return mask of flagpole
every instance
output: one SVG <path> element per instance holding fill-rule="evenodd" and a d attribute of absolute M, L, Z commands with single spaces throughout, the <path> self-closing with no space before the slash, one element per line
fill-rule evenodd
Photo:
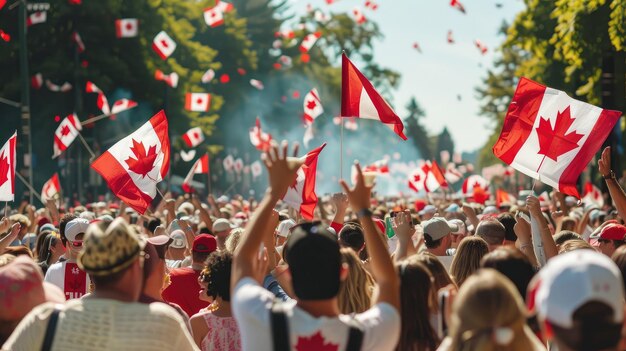
<path fill-rule="evenodd" d="M 80 133 L 77 133 L 77 135 L 80 140 L 84 146 L 91 155 L 90 162 L 96 157 L 95 153 L 93 151 L 89 146 L 86 141 Z"/>
<path fill-rule="evenodd" d="M 239 183 L 239 179 L 238 181 L 236 177 L 235 180 L 231 186 L 224 191 L 224 194 L 226 194 L 231 190 L 232 190 L 235 185 Z"/>
<path fill-rule="evenodd" d="M 210 171 L 208 171 L 207 174 L 207 180 L 208 194 L 210 195 L 212 192 L 211 186 L 211 182 Z"/>
<path fill-rule="evenodd" d="M 108 113 L 110 114 L 103 114 L 93 117 L 81 122 L 81 126 L 84 126 L 88 124 L 96 122 L 105 118 L 109 117 L 114 114 Z M 122 111 L 116 112 L 116 114 L 119 113 L 127 111 L 136 107 L 137 107 L 137 105 L 128 108 Z"/>
<path fill-rule="evenodd" d="M 340 179 L 343 179 L 343 136 L 344 124 L 343 117 L 341 121 L 340 138 Z"/>
<path fill-rule="evenodd" d="M 31 184 L 27 182 L 21 174 L 17 172 L 15 172 L 15 174 L 24 184 L 30 191 L 32 195 L 34 195 L 41 203 L 45 205 L 41 197 L 34 189 Z"/>
<path fill-rule="evenodd" d="M 8 201 L 5 201 L 4 215 L 5 219 L 7 217 L 8 209 Z"/>

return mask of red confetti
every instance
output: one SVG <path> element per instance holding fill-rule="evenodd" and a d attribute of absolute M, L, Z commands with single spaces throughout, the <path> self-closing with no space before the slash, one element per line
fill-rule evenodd
<path fill-rule="evenodd" d="M 238 68 L 237 71 L 240 75 L 244 75 L 246 74 L 246 70 L 242 68 Z"/>
<path fill-rule="evenodd" d="M 300 58 L 302 63 L 308 63 L 310 61 L 310 57 L 309 54 L 305 53 L 302 53 Z"/>
<path fill-rule="evenodd" d="M 283 67 L 282 66 L 280 63 L 274 63 L 273 65 L 274 69 L 279 70 Z"/>
<path fill-rule="evenodd" d="M 0 29 L 0 38 L 6 42 L 9 42 L 11 40 L 11 36 L 7 33 Z"/>
<path fill-rule="evenodd" d="M 224 84 L 228 83 L 230 80 L 230 78 L 228 74 L 222 74 L 220 77 L 220 82 Z"/>
<path fill-rule="evenodd" d="M 59 115 L 57 115 L 54 117 L 54 121 L 58 123 L 58 121 L 59 123 L 61 119 Z"/>
<path fill-rule="evenodd" d="M 295 99 L 301 98 L 300 97 L 300 92 L 297 90 L 295 90 L 292 94 L 292 98 Z"/>
<path fill-rule="evenodd" d="M 81 66 L 85 68 L 87 68 L 89 64 L 87 60 L 83 60 L 81 63 Z"/>

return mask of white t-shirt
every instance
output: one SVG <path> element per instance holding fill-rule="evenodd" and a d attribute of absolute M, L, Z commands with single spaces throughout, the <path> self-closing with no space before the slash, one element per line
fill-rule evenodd
<path fill-rule="evenodd" d="M 57 286 L 64 291 L 67 300 L 80 298 L 91 290 L 89 288 L 91 282 L 88 274 L 79 269 L 76 263 L 71 263 L 67 261 L 62 261 L 54 264 L 49 267 L 44 278 L 45 281 Z M 70 280 L 66 281 L 67 276 Z"/>
<path fill-rule="evenodd" d="M 436 256 L 438 260 L 442 263 L 445 268 L 447 272 L 450 272 L 450 269 L 452 261 L 454 256 Z"/>
<path fill-rule="evenodd" d="M 273 344 L 270 319 L 270 311 L 274 299 L 274 295 L 260 286 L 255 280 L 249 277 L 245 277 L 238 282 L 235 288 L 231 303 L 233 314 L 239 326 L 242 343 L 242 350 L 272 350 Z M 285 303 L 284 310 L 287 316 L 290 335 L 290 342 L 292 350 L 305 349 L 309 350 L 326 348 L 340 351 L 345 349 L 348 340 L 349 322 L 353 317 L 344 314 L 334 318 L 324 317 L 316 318 L 299 308 L 293 301 Z M 373 350 L 377 351 L 394 350 L 399 339 L 400 331 L 400 316 L 397 310 L 387 303 L 379 303 L 363 313 L 354 315 L 364 333 L 362 350 Z"/>

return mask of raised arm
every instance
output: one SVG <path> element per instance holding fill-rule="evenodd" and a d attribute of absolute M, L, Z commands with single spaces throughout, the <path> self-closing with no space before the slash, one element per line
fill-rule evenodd
<path fill-rule="evenodd" d="M 369 209 L 371 191 L 372 187 L 368 187 L 365 183 L 360 165 L 356 163 L 357 174 L 356 185 L 351 189 L 343 179 L 339 181 L 347 195 L 352 208 L 356 212 L 364 232 L 365 241 L 370 258 L 370 267 L 374 278 L 377 282 L 379 286 L 379 294 L 376 303 L 384 302 L 388 303 L 398 310 L 400 306 L 399 290 L 400 284 L 398 276 L 395 271 L 394 267 L 383 240 L 383 236 L 379 235 L 372 219 L 372 213 Z"/>
<path fill-rule="evenodd" d="M 241 241 L 234 254 L 231 278 L 231 289 L 233 289 L 240 280 L 245 277 L 254 277 L 255 271 L 255 256 L 259 254 L 259 248 L 262 243 L 271 219 L 273 209 L 276 204 L 285 194 L 289 186 L 293 184 L 296 179 L 298 170 L 304 161 L 295 162 L 290 165 L 287 161 L 287 154 L 288 144 L 284 141 L 280 151 L 277 144 L 273 142 L 267 153 L 263 153 L 261 157 L 268 170 L 269 180 L 269 188 L 246 226 L 242 235 Z"/>
<path fill-rule="evenodd" d="M 463 213 L 465 214 L 467 218 L 474 227 L 475 228 L 477 228 L 480 221 L 476 214 L 476 213 L 475 209 L 468 204 L 464 203 L 462 206 Z"/>
<path fill-rule="evenodd" d="M 213 223 L 210 216 L 209 212 L 203 207 L 199 199 L 198 199 L 197 195 L 193 194 L 192 195 L 191 201 L 195 208 L 195 209 L 199 211 L 199 216 L 201 221 L 204 222 L 207 227 L 208 228 L 212 230 Z"/>
<path fill-rule="evenodd" d="M 398 240 L 398 245 L 396 246 L 396 250 L 394 254 L 394 261 L 398 262 L 406 257 L 418 253 L 413 243 L 412 237 L 415 232 L 415 229 L 412 224 L 412 220 L 409 209 L 397 214 L 392 223 L 393 228 Z"/>
<path fill-rule="evenodd" d="M 606 147 L 603 151 L 600 159 L 598 163 L 599 172 L 605 180 L 611 197 L 616 208 L 621 218 L 626 218 L 626 195 L 617 180 L 614 173 L 611 169 L 611 160 L 610 147 Z"/>
<path fill-rule="evenodd" d="M 539 199 L 533 195 L 527 197 L 527 206 L 531 215 L 531 229 L 533 240 L 533 244 L 535 248 L 538 262 L 542 267 L 545 264 L 547 260 L 557 255 L 558 251 L 555 243 L 549 229 L 547 221 L 542 213 Z M 540 257 L 542 253 L 536 251 L 542 248 L 545 255 L 545 260 L 541 259 Z"/>

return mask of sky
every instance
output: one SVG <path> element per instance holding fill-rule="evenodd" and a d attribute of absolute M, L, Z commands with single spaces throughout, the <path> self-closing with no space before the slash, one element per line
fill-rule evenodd
<path fill-rule="evenodd" d="M 455 142 L 456 151 L 471 152 L 483 146 L 491 132 L 491 127 L 486 118 L 478 115 L 480 102 L 474 89 L 479 86 L 498 53 L 494 51 L 505 38 L 497 33 L 503 21 L 512 22 L 518 12 L 524 9 L 524 3 L 519 0 L 460 0 L 468 13 L 464 14 L 450 6 L 450 0 L 374 0 L 378 5 L 378 9 L 374 11 L 364 9 L 365 0 L 338 0 L 329 6 L 325 0 L 291 0 L 292 12 L 304 15 L 307 4 L 332 12 L 350 12 L 358 5 L 367 18 L 376 22 L 384 36 L 383 40 L 376 40 L 374 47 L 374 60 L 381 65 L 399 72 L 402 78 L 392 102 L 401 117 L 406 116 L 406 105 L 413 95 L 427 114 L 422 122 L 430 135 L 437 135 L 447 126 Z M 473 43 L 477 38 L 489 47 L 488 53 L 483 56 Z M 448 30 L 452 31 L 455 43 L 448 44 L 446 38 Z M 412 46 L 416 41 L 423 52 L 418 52 Z M 501 8 L 496 7 L 496 3 L 501 3 Z"/>

